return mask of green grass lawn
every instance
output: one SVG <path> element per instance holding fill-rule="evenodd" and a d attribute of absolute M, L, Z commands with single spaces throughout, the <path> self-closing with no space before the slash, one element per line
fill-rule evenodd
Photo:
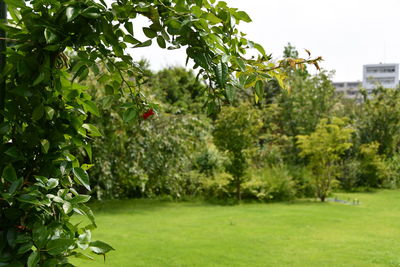
<path fill-rule="evenodd" d="M 376 193 L 348 194 L 336 194 L 340 199 L 356 198 L 360 200 L 360 205 L 347 205 L 336 203 L 320 203 L 312 201 L 298 201 L 291 203 L 261 204 L 244 204 L 237 206 L 223 206 L 200 203 L 174 203 L 146 200 L 110 201 L 93 204 L 99 228 L 94 232 L 94 240 L 99 239 L 109 243 L 117 250 L 110 252 L 104 264 L 101 257 L 96 257 L 96 261 L 72 260 L 79 266 L 250 266 L 400 266 L 400 191 L 380 191 Z"/>

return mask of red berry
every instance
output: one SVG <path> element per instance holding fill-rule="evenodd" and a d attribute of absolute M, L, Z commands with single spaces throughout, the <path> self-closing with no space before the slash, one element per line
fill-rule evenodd
<path fill-rule="evenodd" d="M 151 116 L 155 114 L 153 110 L 154 109 L 149 109 L 149 110 L 142 114 L 143 119 L 145 120 L 149 118 Z"/>

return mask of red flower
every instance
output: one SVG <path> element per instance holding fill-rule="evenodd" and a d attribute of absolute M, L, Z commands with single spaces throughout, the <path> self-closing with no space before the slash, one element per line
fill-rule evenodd
<path fill-rule="evenodd" d="M 149 110 L 142 114 L 143 119 L 145 120 L 149 118 L 151 116 L 155 114 L 153 110 L 154 109 L 149 109 Z"/>

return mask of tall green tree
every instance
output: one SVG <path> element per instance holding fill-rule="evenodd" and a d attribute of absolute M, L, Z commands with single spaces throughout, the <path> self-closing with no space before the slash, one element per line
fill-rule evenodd
<path fill-rule="evenodd" d="M 226 168 L 229 173 L 232 174 L 233 178 L 232 184 L 234 185 L 236 192 L 236 197 L 239 202 L 241 199 L 241 186 L 244 181 L 246 170 L 248 167 L 248 157 L 247 152 L 257 144 L 259 131 L 262 125 L 259 117 L 259 113 L 257 109 L 252 108 L 248 105 L 242 105 L 238 107 L 224 107 L 215 122 L 215 127 L 213 131 L 214 143 L 221 151 L 228 152 L 228 156 L 230 160 Z"/>

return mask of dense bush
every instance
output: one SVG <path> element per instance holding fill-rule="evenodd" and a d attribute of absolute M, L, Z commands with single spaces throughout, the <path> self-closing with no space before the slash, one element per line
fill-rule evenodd
<path fill-rule="evenodd" d="M 232 184 L 233 178 L 230 174 L 223 172 L 211 177 L 205 177 L 202 181 L 202 188 L 204 196 L 206 199 L 217 200 L 227 200 L 233 198 L 234 194 L 234 188 L 232 188 Z"/>
<path fill-rule="evenodd" d="M 142 122 L 140 127 L 126 126 L 118 130 L 119 134 L 110 139 L 100 137 L 93 147 L 98 156 L 94 158 L 97 168 L 93 168 L 92 174 L 98 198 L 145 197 L 153 197 L 159 195 L 169 195 L 176 199 L 195 192 L 194 187 L 198 186 L 200 181 L 193 178 L 192 170 L 196 164 L 196 159 L 194 151 L 206 146 L 207 134 L 207 120 L 188 115 L 176 115 L 160 114 L 160 115 Z"/>
<path fill-rule="evenodd" d="M 263 201 L 277 201 L 290 200 L 296 197 L 297 191 L 297 185 L 286 166 L 282 165 L 279 165 L 271 167 L 265 167 L 265 168 L 256 170 L 250 173 L 250 179 L 243 184 L 243 198 L 257 199 Z"/>
<path fill-rule="evenodd" d="M 196 158 L 196 168 L 199 172 L 204 174 L 208 177 L 212 177 L 216 174 L 222 172 L 224 172 L 223 171 L 228 159 L 222 153 L 216 149 L 213 145 L 209 144 L 204 148 L 198 154 Z"/>

